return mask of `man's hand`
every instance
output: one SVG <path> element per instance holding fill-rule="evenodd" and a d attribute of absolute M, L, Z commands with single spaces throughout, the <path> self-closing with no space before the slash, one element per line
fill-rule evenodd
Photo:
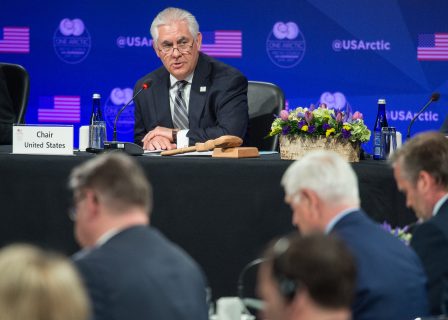
<path fill-rule="evenodd" d="M 172 143 L 174 142 L 173 139 L 173 132 L 174 130 L 175 129 L 158 126 L 156 128 L 148 132 L 144 138 L 143 137 L 142 142 L 149 141 L 153 139 L 154 137 L 159 136 L 166 138 Z"/>
<path fill-rule="evenodd" d="M 151 139 L 147 139 L 148 134 L 142 141 L 143 143 L 143 149 L 152 151 L 155 150 L 169 150 L 174 149 L 176 148 L 176 144 L 172 143 L 169 139 L 164 137 L 165 136 L 156 136 Z"/>

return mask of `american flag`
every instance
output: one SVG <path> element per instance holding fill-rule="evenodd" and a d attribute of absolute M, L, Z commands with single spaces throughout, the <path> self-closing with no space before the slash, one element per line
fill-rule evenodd
<path fill-rule="evenodd" d="M 448 61 L 448 33 L 438 33 L 434 34 L 420 34 L 418 38 L 417 57 L 418 60 L 429 60 Z"/>
<path fill-rule="evenodd" d="M 39 105 L 47 108 L 38 108 L 38 121 L 41 122 L 66 123 L 76 123 L 80 122 L 80 96 L 55 96 L 53 97 L 40 97 Z"/>
<path fill-rule="evenodd" d="M 207 32 L 202 33 L 203 37 L 201 51 L 211 56 L 215 57 L 242 58 L 242 31 L 222 30 L 221 31 Z"/>
<path fill-rule="evenodd" d="M 0 34 L 0 53 L 30 53 L 30 29 L 27 27 L 3 27 L 3 35 L 1 38 L 1 31 Z"/>

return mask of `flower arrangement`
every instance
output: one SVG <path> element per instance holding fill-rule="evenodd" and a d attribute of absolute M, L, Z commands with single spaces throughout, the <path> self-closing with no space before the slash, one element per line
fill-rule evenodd
<path fill-rule="evenodd" d="M 362 113 L 356 111 L 351 117 L 340 111 L 335 111 L 327 108 L 326 104 L 321 104 L 317 109 L 313 104 L 308 108 L 299 107 L 292 111 L 286 110 L 282 110 L 279 116 L 273 121 L 270 132 L 268 136 L 282 135 L 301 136 L 320 136 L 328 138 L 340 138 L 347 141 L 354 142 L 367 142 L 370 138 L 371 132 L 364 123 Z"/>
<path fill-rule="evenodd" d="M 402 228 L 398 227 L 394 228 L 388 223 L 385 220 L 382 225 L 381 225 L 384 230 L 390 233 L 395 236 L 400 240 L 402 241 L 407 245 L 409 245 L 412 237 L 412 234 L 408 232 L 409 228 L 410 227 L 406 226 Z"/>

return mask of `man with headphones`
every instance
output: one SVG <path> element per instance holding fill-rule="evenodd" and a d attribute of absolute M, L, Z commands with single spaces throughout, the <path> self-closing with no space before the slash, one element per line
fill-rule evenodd
<path fill-rule="evenodd" d="M 351 319 L 351 305 L 353 301 L 356 279 L 355 262 L 343 243 L 334 237 L 316 234 L 308 236 L 302 236 L 296 234 L 278 240 L 269 246 L 264 256 L 265 261 L 259 269 L 258 288 L 259 294 L 264 301 L 264 315 L 266 319 L 285 320 L 299 319 L 304 320 L 346 320 Z"/>
<path fill-rule="evenodd" d="M 345 243 L 355 258 L 357 270 L 357 285 L 355 299 L 352 308 L 353 318 L 357 320 L 386 319 L 413 319 L 428 315 L 428 304 L 426 286 L 426 277 L 421 263 L 415 252 L 371 220 L 361 209 L 357 176 L 350 164 L 335 152 L 327 151 L 316 151 L 309 153 L 289 167 L 282 178 L 282 182 L 286 195 L 285 199 L 292 209 L 292 222 L 304 235 L 316 232 L 336 235 Z"/>

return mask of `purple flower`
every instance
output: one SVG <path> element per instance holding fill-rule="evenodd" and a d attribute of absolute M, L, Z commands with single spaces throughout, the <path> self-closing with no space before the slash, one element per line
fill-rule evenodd
<path fill-rule="evenodd" d="M 298 129 L 300 129 L 305 125 L 308 123 L 304 120 L 300 120 L 302 121 L 298 122 Z"/>
<path fill-rule="evenodd" d="M 322 129 L 325 131 L 326 131 L 332 127 L 327 123 L 325 123 L 322 125 Z"/>
<path fill-rule="evenodd" d="M 308 133 L 314 133 L 316 129 L 314 125 L 309 125 L 308 129 Z"/>
<path fill-rule="evenodd" d="M 282 135 L 288 135 L 291 129 L 289 125 L 282 128 Z"/>
<path fill-rule="evenodd" d="M 351 135 L 351 131 L 344 129 L 341 130 L 342 136 L 345 140 L 346 139 L 350 138 L 352 134 Z"/>
<path fill-rule="evenodd" d="M 390 224 L 385 221 L 384 221 L 381 226 L 382 226 L 383 229 L 389 232 L 393 231 L 392 230 L 392 228 Z"/>
<path fill-rule="evenodd" d="M 305 116 L 304 116 L 307 123 L 310 124 L 313 118 L 313 113 L 310 111 L 306 111 L 305 114 Z"/>
<path fill-rule="evenodd" d="M 306 115 L 304 113 L 300 112 L 298 112 L 297 115 L 298 118 L 302 118 Z"/>
<path fill-rule="evenodd" d="M 319 106 L 319 108 L 326 109 L 327 109 L 327 105 L 325 103 L 321 103 Z"/>
<path fill-rule="evenodd" d="M 363 114 L 358 111 L 357 111 L 353 114 L 352 119 L 354 120 L 363 119 Z"/>
<path fill-rule="evenodd" d="M 343 118 L 342 112 L 338 111 L 340 112 L 337 112 L 336 119 L 337 122 L 342 122 L 342 118 Z"/>
<path fill-rule="evenodd" d="M 280 118 L 284 121 L 287 121 L 288 120 L 289 112 L 286 110 L 281 110 L 280 114 Z"/>
<path fill-rule="evenodd" d="M 315 105 L 314 104 L 310 104 L 309 111 L 311 111 L 311 112 L 316 109 Z"/>

